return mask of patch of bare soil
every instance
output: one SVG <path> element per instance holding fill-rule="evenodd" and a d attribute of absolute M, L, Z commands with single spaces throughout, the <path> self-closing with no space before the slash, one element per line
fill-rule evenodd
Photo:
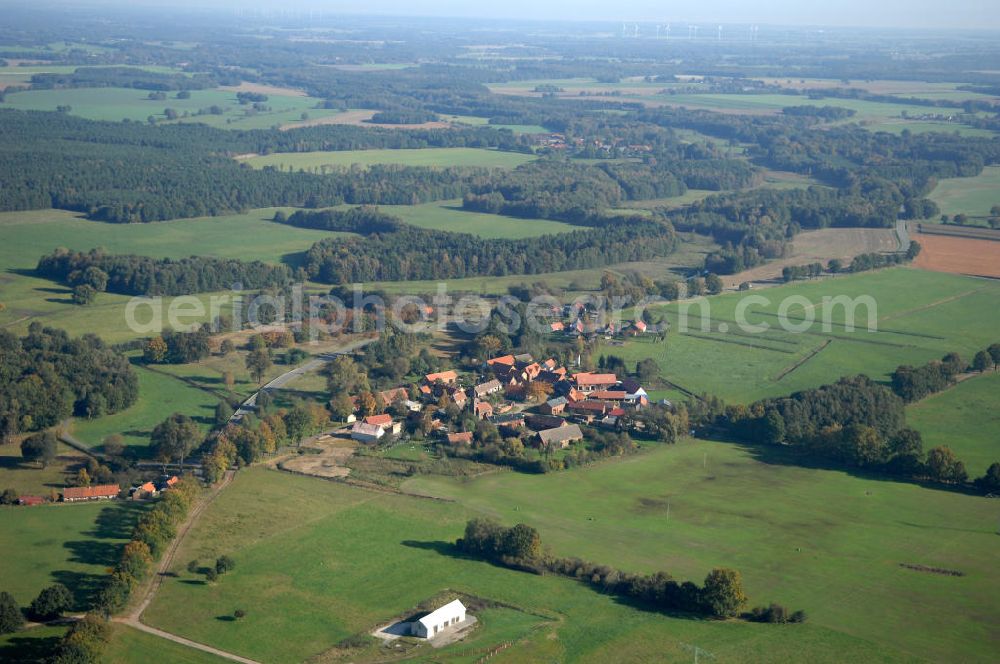
<path fill-rule="evenodd" d="M 302 444 L 303 453 L 293 457 L 279 464 L 282 470 L 324 478 L 342 478 L 349 476 L 350 470 L 346 465 L 346 461 L 353 455 L 357 444 L 348 437 L 325 434 Z"/>
<path fill-rule="evenodd" d="M 959 274 L 1000 278 L 1000 242 L 989 240 L 921 233 L 916 238 L 922 248 L 914 263 L 916 267 L 927 270 Z"/>
<path fill-rule="evenodd" d="M 856 256 L 867 253 L 891 252 L 897 250 L 897 241 L 895 231 L 891 229 L 881 229 L 839 228 L 802 232 L 794 238 L 791 255 L 753 268 L 734 275 L 723 276 L 723 282 L 727 288 L 733 288 L 744 282 L 769 282 L 780 281 L 783 267 L 795 266 L 818 262 L 824 265 L 831 259 L 840 259 L 847 265 Z"/>
<path fill-rule="evenodd" d="M 302 97 L 308 96 L 305 91 L 298 89 L 246 82 L 242 82 L 237 86 L 223 86 L 218 89 L 230 92 L 250 92 L 260 94 L 279 96 Z"/>

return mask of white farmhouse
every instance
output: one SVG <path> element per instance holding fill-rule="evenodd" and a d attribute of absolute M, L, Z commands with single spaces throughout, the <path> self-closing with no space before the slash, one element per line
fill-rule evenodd
<path fill-rule="evenodd" d="M 380 425 L 363 422 L 357 422 L 352 426 L 351 437 L 354 439 L 366 443 L 376 443 L 385 433 L 385 429 Z"/>
<path fill-rule="evenodd" d="M 432 638 L 446 628 L 466 622 L 466 608 L 461 601 L 456 599 L 421 618 L 412 623 L 412 632 L 414 636 L 425 638 Z"/>

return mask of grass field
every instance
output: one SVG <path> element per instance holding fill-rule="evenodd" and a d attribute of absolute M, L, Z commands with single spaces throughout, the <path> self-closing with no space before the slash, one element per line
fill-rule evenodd
<path fill-rule="evenodd" d="M 368 166 L 378 164 L 400 164 L 410 166 L 435 167 L 467 166 L 513 168 L 534 159 L 534 155 L 488 149 L 470 148 L 424 148 L 412 149 L 360 150 L 280 153 L 252 157 L 244 160 L 256 169 L 271 166 L 285 171 L 300 170 L 321 172 L 325 168 L 345 168 L 353 165 Z"/>
<path fill-rule="evenodd" d="M 516 239 L 579 230 L 580 227 L 558 221 L 543 219 L 526 219 L 500 215 L 467 211 L 462 209 L 460 199 L 455 199 L 410 206 L 402 205 L 385 205 L 380 207 L 383 211 L 401 218 L 404 222 L 421 228 L 468 233 L 488 238 Z"/>
<path fill-rule="evenodd" d="M 648 337 L 626 342 L 625 346 L 600 350 L 624 357 L 631 364 L 648 356 L 657 360 L 666 379 L 696 393 L 708 392 L 730 401 L 746 402 L 828 383 L 841 376 L 863 373 L 882 381 L 900 364 L 919 365 L 953 350 L 967 356 L 997 340 L 1000 312 L 995 303 L 1000 295 L 1000 285 L 986 280 L 901 268 L 872 273 L 786 285 L 753 293 L 728 294 L 707 299 L 709 330 L 702 330 L 702 313 L 696 303 L 689 308 L 688 333 L 678 332 L 678 307 L 675 303 L 665 309 L 672 326 L 667 343 L 655 343 Z M 873 297 L 877 304 L 878 332 L 867 332 L 867 313 L 863 307 L 858 310 L 858 327 L 853 333 L 843 329 L 843 308 L 835 309 L 830 331 L 824 331 L 818 321 L 799 334 L 781 328 L 776 311 L 786 297 L 805 298 L 787 309 L 788 323 L 799 324 L 807 304 L 820 322 L 823 296 Z M 736 308 L 742 297 L 767 297 L 770 304 L 762 305 L 751 300 L 746 317 L 748 324 L 767 324 L 771 328 L 759 334 L 742 331 L 735 325 Z M 721 333 L 720 324 L 729 329 Z"/>
<path fill-rule="evenodd" d="M 37 628 L 9 634 L 0 635 L 0 660 L 8 664 L 35 664 L 46 661 L 66 631 L 65 627 L 40 627 Z"/>
<path fill-rule="evenodd" d="M 210 393 L 192 386 L 176 378 L 136 366 L 140 384 L 140 396 L 138 401 L 128 409 L 93 420 L 75 419 L 72 428 L 73 435 L 84 443 L 92 447 L 100 447 L 105 437 L 111 434 L 122 434 L 125 445 L 142 449 L 149 445 L 149 437 L 154 427 L 175 412 L 183 413 L 198 422 L 206 432 L 214 419 L 214 411 L 219 399 Z"/>
<path fill-rule="evenodd" d="M 916 120 L 890 120 L 871 123 L 865 126 L 872 131 L 883 131 L 895 134 L 901 134 L 903 130 L 907 130 L 914 134 L 932 132 L 957 133 L 963 136 L 991 138 L 997 136 L 995 132 L 966 125 L 949 122 L 921 121 Z"/>
<path fill-rule="evenodd" d="M 182 258 L 195 253 L 276 263 L 284 261 L 294 265 L 301 255 L 313 243 L 331 233 L 288 227 L 269 222 L 275 210 L 269 208 L 238 215 L 144 224 L 108 224 L 86 220 L 66 211 L 50 210 L 0 213 L 0 232 L 5 240 L 0 245 L 0 301 L 7 306 L 0 314 L 0 325 L 22 333 L 33 319 L 65 329 L 75 335 L 93 331 L 112 344 L 138 336 L 124 325 L 124 312 L 129 296 L 101 293 L 94 304 L 84 307 L 72 304 L 69 290 L 58 283 L 36 277 L 31 273 L 39 257 L 60 246 L 82 251 L 101 246 L 111 253 L 133 253 L 158 257 Z M 207 306 L 211 293 L 198 296 Z M 164 298 L 165 308 L 173 298 Z"/>
<path fill-rule="evenodd" d="M 950 446 L 965 463 L 971 477 L 981 477 L 992 462 L 1000 461 L 1000 373 L 990 372 L 964 381 L 950 389 L 927 398 L 915 404 L 908 406 L 906 415 L 908 424 L 920 431 L 923 437 L 925 448 L 941 445 Z"/>
<path fill-rule="evenodd" d="M 989 213 L 991 206 L 1000 205 L 1000 166 L 986 166 L 980 175 L 974 177 L 941 179 L 929 196 L 940 208 L 942 213 L 947 215 L 964 214 L 974 218 L 985 218 Z"/>
<path fill-rule="evenodd" d="M 168 662 L 172 664 L 223 664 L 229 660 L 155 636 L 121 624 L 115 624 L 113 628 L 112 638 L 108 648 L 103 654 L 105 664 L 132 664 L 136 662 Z"/>
<path fill-rule="evenodd" d="M 538 125 L 521 125 L 499 124 L 490 124 L 488 118 L 478 116 L 456 115 L 442 115 L 440 119 L 450 122 L 454 124 L 476 126 L 488 126 L 498 129 L 508 129 L 515 133 L 546 133 L 549 131 L 545 127 Z"/>
<path fill-rule="evenodd" d="M 168 577 L 145 616 L 150 624 L 266 662 L 296 662 L 331 648 L 342 639 L 403 614 L 422 601 L 448 589 L 508 603 L 537 618 L 501 621 L 487 613 L 473 640 L 423 656 L 437 662 L 472 662 L 482 654 L 467 654 L 470 648 L 480 649 L 503 640 L 520 641 L 500 658 L 509 661 L 683 661 L 690 656 L 682 644 L 700 645 L 725 662 L 790 661 L 907 661 L 899 652 L 830 628 L 820 621 L 792 628 L 674 618 L 639 609 L 566 579 L 533 576 L 451 556 L 445 543 L 460 535 L 466 518 L 480 511 L 455 504 L 366 491 L 339 484 L 257 469 L 245 472 L 206 511 L 178 552 L 175 578 Z M 607 513 L 598 503 L 617 491 L 604 486 L 599 492 L 569 491 L 578 502 L 567 510 L 582 546 L 571 552 L 546 522 L 537 524 L 558 553 L 585 554 L 598 548 L 602 559 L 628 568 L 640 564 L 634 556 L 615 554 L 628 548 L 630 540 L 581 543 L 586 529 L 605 525 L 575 518 L 591 508 Z M 207 560 L 224 553 L 234 556 L 237 567 L 217 584 L 205 585 L 183 570 L 189 559 Z M 532 508 L 526 494 L 502 497 L 505 522 L 565 506 L 559 492 L 538 491 L 547 498 Z M 797 600 L 787 588 L 770 588 L 778 566 L 752 584 L 757 599 Z M 688 548 L 657 536 L 655 564 L 681 571 L 671 556 Z M 706 559 L 690 565 L 693 574 L 702 575 L 713 565 L 725 563 L 736 545 L 718 552 L 701 550 Z M 572 473 L 559 486 L 591 484 L 582 473 Z M 655 533 L 667 530 L 661 514 L 644 520 Z M 663 485 L 663 466 L 652 456 L 641 459 L 658 472 L 656 485 Z M 220 619 L 241 606 L 249 613 L 239 623 Z M 971 634 L 981 638 L 979 624 L 967 623 L 955 639 Z M 772 538 L 759 556 L 775 555 L 778 543 Z M 840 601 L 858 596 L 844 587 L 835 592 Z M 982 602 L 988 592 L 981 587 L 968 601 Z M 614 499 L 615 507 L 632 501 L 632 492 Z M 721 529 L 708 525 L 706 536 L 725 537 Z M 980 652 L 981 644 L 969 643 L 962 652 Z M 771 529 L 771 520 L 760 520 L 760 529 Z M 962 518 L 972 523 L 979 515 L 965 514 Z M 507 479 L 530 479 L 507 472 Z M 757 570 L 743 569 L 748 580 Z M 624 469 L 636 470 L 638 458 Z M 861 482 L 837 475 L 845 483 Z M 795 510 L 789 502 L 782 515 Z M 785 557 L 788 540 L 779 548 Z M 692 446 L 700 464 L 701 451 Z M 840 562 L 837 571 L 851 568 Z"/>
<path fill-rule="evenodd" d="M 435 478 L 411 480 L 405 487 L 459 500 L 463 505 L 506 521 L 519 520 L 536 525 L 555 553 L 613 562 L 620 567 L 646 571 L 667 568 L 680 577 L 700 577 L 709 566 L 727 565 L 741 570 L 753 602 L 766 598 L 805 609 L 813 624 L 897 649 L 901 653 L 933 660 L 989 661 L 997 646 L 997 604 L 990 599 L 999 574 L 989 561 L 995 535 L 995 509 L 981 498 L 930 490 L 911 485 L 865 479 L 844 473 L 783 465 L 781 458 L 755 458 L 755 453 L 730 444 L 690 441 L 634 458 L 551 476 L 535 477 L 512 473 L 497 474 L 464 483 Z M 933 565 L 963 571 L 967 576 L 959 578 L 917 573 L 898 567 L 901 562 Z M 793 661 L 813 661 L 805 651 Z M 769 653 L 766 661 L 786 661 Z"/>
<path fill-rule="evenodd" d="M 86 462 L 86 455 L 61 443 L 57 446 L 57 458 L 43 468 L 32 462 L 22 463 L 19 442 L 0 444 L 0 490 L 11 488 L 16 490 L 21 495 L 36 495 L 48 498 L 51 489 L 58 489 L 67 485 L 67 480 Z"/>
<path fill-rule="evenodd" d="M 74 88 L 68 89 L 33 90 L 10 93 L 0 107 L 27 110 L 54 110 L 61 105 L 70 105 L 71 114 L 94 120 L 129 120 L 145 122 L 150 115 L 160 121 L 165 119 L 165 109 L 172 108 L 180 114 L 189 113 L 189 117 L 177 121 L 198 122 L 223 128 L 246 129 L 264 128 L 300 120 L 302 112 L 313 118 L 335 115 L 337 111 L 314 108 L 320 100 L 308 97 L 270 95 L 266 104 L 272 111 L 254 113 L 238 103 L 235 92 L 215 89 L 191 91 L 190 99 L 176 99 L 174 93 L 169 93 L 166 100 L 149 100 L 147 91 L 129 88 Z M 195 115 L 199 110 L 214 106 L 222 107 L 223 114 Z M 21 74 L 24 68 L 12 68 L 14 75 Z"/>
<path fill-rule="evenodd" d="M 0 507 L 0 558 L 5 562 L 0 569 L 0 587 L 13 595 L 22 607 L 36 597 L 40 590 L 56 582 L 65 584 L 74 594 L 73 611 L 84 611 L 104 580 L 109 567 L 113 567 L 120 557 L 120 547 L 128 540 L 138 512 L 143 508 L 142 504 L 128 501 L 102 501 L 82 504 L 61 504 L 30 507 Z"/>

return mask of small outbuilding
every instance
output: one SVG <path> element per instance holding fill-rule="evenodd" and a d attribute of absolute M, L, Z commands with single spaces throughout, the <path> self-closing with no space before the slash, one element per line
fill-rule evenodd
<path fill-rule="evenodd" d="M 414 636 L 430 639 L 449 627 L 463 623 L 466 619 L 466 608 L 462 602 L 457 599 L 418 619 L 412 623 L 412 632 Z"/>

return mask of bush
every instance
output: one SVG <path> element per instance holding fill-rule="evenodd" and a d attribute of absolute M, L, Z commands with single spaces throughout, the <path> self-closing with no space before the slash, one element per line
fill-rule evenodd
<path fill-rule="evenodd" d="M 230 556 L 223 555 L 216 560 L 215 567 L 215 571 L 220 575 L 224 574 L 231 570 L 235 567 L 235 562 Z"/>
<path fill-rule="evenodd" d="M 208 568 L 205 573 L 206 581 L 213 583 L 218 579 L 219 575 L 214 568 Z"/>

